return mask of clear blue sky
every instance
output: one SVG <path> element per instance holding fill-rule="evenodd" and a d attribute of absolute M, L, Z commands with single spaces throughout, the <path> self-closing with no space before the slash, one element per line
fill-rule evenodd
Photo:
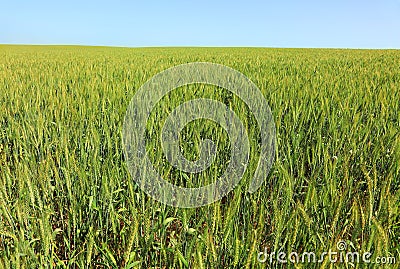
<path fill-rule="evenodd" d="M 120 0 L 98 1 L 85 0 L 57 1 L 17 1 L 2 1 L 0 9 L 0 43 L 15 44 L 71 44 L 121 46 L 135 47 L 140 46 L 249 46 L 272 47 L 332 47 L 355 48 L 400 48 L 400 0 L 359 0 L 267 1 L 189 1 L 176 1 L 172 0 L 158 1 L 124 1 Z"/>

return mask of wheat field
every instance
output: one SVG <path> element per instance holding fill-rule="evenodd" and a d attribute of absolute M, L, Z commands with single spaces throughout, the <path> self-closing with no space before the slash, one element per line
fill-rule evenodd
<path fill-rule="evenodd" d="M 373 268 L 373 264 L 337 264 L 326 261 L 318 264 L 261 263 L 256 256 L 261 251 L 324 251 L 337 248 L 337 242 L 344 240 L 352 250 L 372 252 L 372 260 L 379 256 L 394 256 L 400 262 L 400 50 L 275 49 L 261 48 L 127 48 L 60 46 L 0 46 L 0 268 L 352 268 Z M 276 159 L 266 181 L 260 189 L 251 194 L 246 191 L 259 157 L 258 141 L 259 133 L 254 118 L 240 99 L 226 90 L 204 85 L 190 85 L 173 90 L 152 112 L 147 128 L 149 136 L 146 147 L 154 166 L 170 181 L 184 186 L 203 185 L 219 177 L 226 167 L 230 145 L 225 131 L 212 121 L 200 120 L 192 122 L 183 131 L 182 151 L 188 159 L 197 159 L 199 139 L 206 137 L 218 142 L 218 153 L 215 162 L 197 177 L 178 170 L 166 162 L 160 145 L 159 134 L 166 117 L 173 108 L 186 101 L 203 97 L 215 99 L 231 107 L 246 127 L 251 140 L 249 165 L 239 185 L 222 200 L 203 207 L 187 209 L 171 207 L 155 201 L 138 187 L 127 170 L 121 138 L 122 126 L 127 107 L 136 90 L 158 72 L 179 64 L 199 61 L 223 64 L 244 73 L 261 90 L 271 109 L 275 121 L 277 146 Z M 398 268 L 398 264 L 391 264 L 387 268 Z"/>

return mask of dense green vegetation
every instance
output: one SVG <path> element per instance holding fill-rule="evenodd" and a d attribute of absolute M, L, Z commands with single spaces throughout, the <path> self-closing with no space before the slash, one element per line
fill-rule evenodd
<path fill-rule="evenodd" d="M 257 253 L 264 250 L 290 252 L 335 250 L 337 241 L 345 240 L 351 249 L 373 252 L 373 256 L 395 256 L 400 263 L 400 51 L 392 50 L 267 49 L 259 48 L 127 48 L 40 46 L 3 46 L 0 52 L 0 268 L 70 267 L 75 268 L 97 267 L 158 268 L 265 268 L 266 264 L 257 262 Z M 196 61 L 205 61 L 223 64 L 242 72 L 260 88 L 270 106 L 275 119 L 277 138 L 277 157 L 267 181 L 256 193 L 248 194 L 247 188 L 258 159 L 257 140 L 259 133 L 257 127 L 243 102 L 225 90 L 204 86 L 183 87 L 175 90 L 161 102 L 149 121 L 148 130 L 152 135 L 147 148 L 154 164 L 170 181 L 189 186 L 193 176 L 173 169 L 164 159 L 157 137 L 169 111 L 184 101 L 200 97 L 214 98 L 231 106 L 248 128 L 249 137 L 253 137 L 249 167 L 239 186 L 221 201 L 197 209 L 179 209 L 158 203 L 140 190 L 127 171 L 121 138 L 122 124 L 129 101 L 140 86 L 158 72 L 178 64 Z M 229 142 L 223 129 L 212 122 L 201 120 L 188 125 L 183 136 L 182 147 L 188 159 L 195 159 L 198 152 L 196 145 L 200 137 L 210 138 L 218 143 L 218 156 L 214 164 L 199 177 L 202 185 L 220 175 L 229 156 Z M 277 264 L 275 259 L 273 265 L 303 268 L 337 267 L 326 260 L 323 264 Z M 356 268 L 373 265 L 356 264 Z"/>

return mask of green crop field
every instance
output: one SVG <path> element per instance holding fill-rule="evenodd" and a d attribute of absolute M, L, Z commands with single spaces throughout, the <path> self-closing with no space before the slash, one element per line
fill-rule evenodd
<path fill-rule="evenodd" d="M 18 46 L 0 45 L 0 268 L 302 268 L 375 268 L 373 263 L 332 263 L 325 259 L 322 263 L 295 263 L 261 262 L 257 255 L 263 251 L 288 253 L 310 251 L 318 253 L 337 250 L 339 241 L 347 242 L 347 250 L 372 253 L 371 260 L 375 261 L 377 257 L 396 257 L 396 264 L 389 264 L 386 268 L 400 268 L 400 50 L 275 49 L 259 48 L 125 48 L 54 46 Z M 156 201 L 141 190 L 128 172 L 121 138 L 125 112 L 136 90 L 158 72 L 180 64 L 199 61 L 223 64 L 241 72 L 259 87 L 270 107 L 275 121 L 277 149 L 275 161 L 267 179 L 260 189 L 250 194 L 247 190 L 260 154 L 258 144 L 260 133 L 254 118 L 243 101 L 225 89 L 204 85 L 191 85 L 177 88 L 164 97 L 151 114 L 147 126 L 147 151 L 153 164 L 167 180 L 181 186 L 192 187 L 207 184 L 218 178 L 226 167 L 230 149 L 229 138 L 222 127 L 210 120 L 199 120 L 192 122 L 182 130 L 181 148 L 187 160 L 195 160 L 199 153 L 198 142 L 204 138 L 212 139 L 217 145 L 217 156 L 210 168 L 196 175 L 177 170 L 165 160 L 159 137 L 164 121 L 173 108 L 186 101 L 202 97 L 215 99 L 228 105 L 246 126 L 250 139 L 251 155 L 245 174 L 237 187 L 221 200 L 203 207 L 186 209 L 171 207 Z"/>

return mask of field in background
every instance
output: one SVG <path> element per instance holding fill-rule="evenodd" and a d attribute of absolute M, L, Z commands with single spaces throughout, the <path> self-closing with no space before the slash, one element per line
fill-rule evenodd
<path fill-rule="evenodd" d="M 267 265 L 257 262 L 257 253 L 264 250 L 290 252 L 335 250 L 337 241 L 345 240 L 351 250 L 370 251 L 374 256 L 394 256 L 400 261 L 400 51 L 368 50 L 226 48 L 127 48 L 36 46 L 11 46 L 1 45 L 0 54 L 0 268 L 68 267 L 79 268 L 93 267 L 162 268 L 263 268 Z M 157 73 L 176 64 L 203 61 L 223 64 L 242 72 L 260 88 L 271 108 L 277 129 L 277 159 L 265 184 L 254 194 L 247 193 L 247 188 L 256 164 L 258 133 L 252 117 L 238 98 L 221 89 L 191 86 L 174 90 L 152 115 L 147 131 L 152 135 L 147 148 L 155 166 L 172 182 L 183 185 L 190 183 L 192 176 L 172 169 L 164 160 L 157 136 L 168 111 L 189 99 L 201 97 L 214 98 L 231 106 L 248 128 L 252 151 L 249 168 L 239 186 L 221 201 L 196 209 L 178 209 L 158 203 L 141 191 L 131 178 L 124 162 L 121 137 L 123 119 L 130 99 L 141 85 Z M 184 131 L 182 146 L 188 159 L 195 159 L 199 137 L 217 138 L 219 154 L 215 163 L 198 179 L 203 183 L 217 177 L 226 165 L 229 143 L 223 130 L 216 123 L 199 121 L 189 125 Z M 297 268 L 334 268 L 327 260 L 324 264 L 299 264 Z"/>

